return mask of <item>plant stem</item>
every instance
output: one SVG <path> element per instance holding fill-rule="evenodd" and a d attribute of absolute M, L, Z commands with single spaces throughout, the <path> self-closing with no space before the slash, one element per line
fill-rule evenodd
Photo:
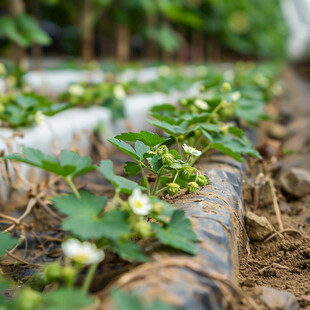
<path fill-rule="evenodd" d="M 193 158 L 193 160 L 190 164 L 191 166 L 195 164 L 195 163 L 204 153 L 210 149 L 210 146 L 206 146 L 201 152 L 202 152 L 200 156 L 198 157 Z"/>
<path fill-rule="evenodd" d="M 89 287 L 93 278 L 93 276 L 99 263 L 94 263 L 96 264 L 91 265 L 89 269 L 88 273 L 84 281 L 82 288 L 83 291 L 87 293 L 89 289 Z"/>
<path fill-rule="evenodd" d="M 179 171 L 178 169 L 175 175 L 172 183 L 175 183 L 177 177 L 179 173 Z"/>
<path fill-rule="evenodd" d="M 165 186 L 167 187 L 164 187 L 157 191 L 155 195 L 158 196 L 158 194 L 159 194 L 167 189 L 169 187 Z"/>
<path fill-rule="evenodd" d="M 76 197 L 80 199 L 81 198 L 80 194 L 72 181 L 73 180 L 69 177 L 66 177 L 63 179 L 67 182 L 70 187 L 72 191 L 76 196 Z"/>
<path fill-rule="evenodd" d="M 116 209 L 117 203 L 119 200 L 119 191 L 118 187 L 115 191 L 115 195 L 114 195 L 111 207 L 111 210 Z"/>
<path fill-rule="evenodd" d="M 161 176 L 161 172 L 163 167 L 161 167 L 158 171 L 157 173 L 157 177 L 152 191 L 152 195 L 155 195 L 156 192 L 158 187 L 160 178 Z"/>
<path fill-rule="evenodd" d="M 225 102 L 223 99 L 220 104 L 213 110 L 206 122 L 207 125 L 212 119 L 215 114 L 222 108 L 225 103 Z"/>
<path fill-rule="evenodd" d="M 150 194 L 150 190 L 149 183 L 147 179 L 146 175 L 142 166 L 141 165 L 141 170 L 143 178 L 147 188 L 147 192 L 149 196 Z"/>
<path fill-rule="evenodd" d="M 156 216 L 153 215 L 151 216 L 150 217 L 161 223 L 165 225 L 168 225 L 170 223 L 165 220 Z"/>

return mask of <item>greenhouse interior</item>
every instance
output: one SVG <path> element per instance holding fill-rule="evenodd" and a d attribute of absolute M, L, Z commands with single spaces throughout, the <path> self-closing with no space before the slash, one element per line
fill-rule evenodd
<path fill-rule="evenodd" d="M 0 310 L 273 310 L 310 309 L 310 0 L 0 0 Z"/>

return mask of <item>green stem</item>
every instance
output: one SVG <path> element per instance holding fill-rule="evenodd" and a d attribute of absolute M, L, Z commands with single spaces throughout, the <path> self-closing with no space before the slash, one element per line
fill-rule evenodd
<path fill-rule="evenodd" d="M 141 161 L 138 161 L 138 162 L 142 167 L 147 169 L 151 172 L 155 174 L 157 173 L 152 169 L 146 165 Z"/>
<path fill-rule="evenodd" d="M 160 193 L 165 191 L 168 187 L 167 185 L 166 187 L 164 187 L 157 191 L 155 195 L 158 196 L 159 193 L 160 195 Z"/>
<path fill-rule="evenodd" d="M 215 114 L 222 108 L 224 104 L 224 100 L 222 100 L 220 104 L 213 110 L 206 122 L 208 124 L 212 119 Z"/>
<path fill-rule="evenodd" d="M 165 225 L 168 225 L 169 223 L 169 222 L 161 218 L 160 218 L 157 216 L 151 215 L 153 216 L 149 216 L 152 218 L 161 223 Z"/>
<path fill-rule="evenodd" d="M 163 167 L 161 167 L 158 171 L 157 173 L 157 177 L 152 191 L 152 195 L 155 195 L 156 192 L 158 187 L 160 178 L 161 176 L 161 172 Z"/>
<path fill-rule="evenodd" d="M 69 177 L 66 177 L 63 179 L 67 182 L 70 187 L 72 191 L 76 196 L 76 197 L 80 199 L 81 198 L 80 194 L 72 181 L 73 180 Z"/>
<path fill-rule="evenodd" d="M 147 188 L 147 192 L 149 196 L 150 194 L 150 190 L 149 183 L 147 179 L 146 175 L 142 166 L 141 165 L 141 170 L 143 178 Z"/>
<path fill-rule="evenodd" d="M 179 173 L 179 170 L 178 170 L 175 175 L 173 180 L 172 183 L 175 183 L 177 177 Z"/>
<path fill-rule="evenodd" d="M 119 196 L 119 192 L 120 194 L 118 187 L 115 191 L 115 195 L 114 195 L 111 207 L 111 210 L 116 209 L 117 203 L 118 202 L 120 201 Z"/>
<path fill-rule="evenodd" d="M 87 293 L 88 291 L 92 280 L 97 267 L 99 263 L 94 263 L 96 264 L 91 265 L 89 269 L 88 273 L 84 281 L 82 288 L 83 291 Z"/>
<path fill-rule="evenodd" d="M 202 152 L 200 156 L 198 157 L 193 158 L 193 160 L 190 164 L 191 166 L 195 164 L 195 163 L 204 153 L 210 149 L 210 146 L 206 146 L 201 152 Z"/>

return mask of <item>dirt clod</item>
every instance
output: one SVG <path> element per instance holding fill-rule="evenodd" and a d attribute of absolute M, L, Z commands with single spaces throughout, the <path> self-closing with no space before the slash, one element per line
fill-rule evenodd
<path fill-rule="evenodd" d="M 282 188 L 284 191 L 296 197 L 300 198 L 310 194 L 310 173 L 306 170 L 298 168 L 291 168 L 289 171 L 281 175 L 279 180 Z"/>
<path fill-rule="evenodd" d="M 263 240 L 273 232 L 274 230 L 272 226 L 266 217 L 257 216 L 257 215 L 252 212 L 248 211 L 246 215 L 246 228 L 248 235 L 250 239 L 255 241 L 259 241 Z"/>

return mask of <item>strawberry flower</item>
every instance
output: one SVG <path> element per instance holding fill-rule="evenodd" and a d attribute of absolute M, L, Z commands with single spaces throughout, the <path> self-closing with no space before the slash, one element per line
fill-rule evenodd
<path fill-rule="evenodd" d="M 185 144 L 183 146 L 184 152 L 187 154 L 191 154 L 189 155 L 195 156 L 197 157 L 201 155 L 201 151 L 200 151 L 195 148 L 189 146 Z"/>
<path fill-rule="evenodd" d="M 62 248 L 65 255 L 74 261 L 84 265 L 90 265 L 96 263 L 98 263 L 104 259 L 105 255 L 105 254 L 102 250 L 98 249 L 95 245 L 89 242 L 80 242 L 79 240 L 75 239 L 72 238 L 62 243 Z"/>
<path fill-rule="evenodd" d="M 133 212 L 137 215 L 141 215 L 145 216 L 148 215 L 152 208 L 152 204 L 151 204 L 147 195 L 143 194 L 139 188 L 136 188 L 131 195 L 128 200 L 130 206 Z"/>

